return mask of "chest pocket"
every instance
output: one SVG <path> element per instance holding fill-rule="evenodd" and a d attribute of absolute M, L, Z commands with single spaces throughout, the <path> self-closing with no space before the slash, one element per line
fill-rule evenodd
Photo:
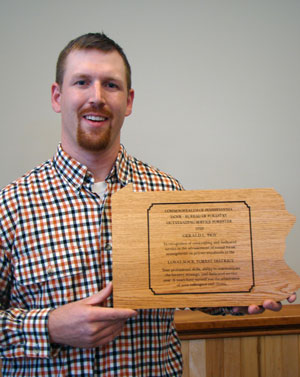
<path fill-rule="evenodd" d="M 14 298 L 21 307 L 26 307 L 26 309 L 35 308 L 54 307 L 83 298 L 88 297 L 87 284 L 87 278 L 86 251 L 76 245 L 71 245 L 67 247 L 58 247 L 54 249 L 45 249 L 41 252 L 33 252 L 18 259 L 15 264 L 15 284 L 11 293 Z"/>

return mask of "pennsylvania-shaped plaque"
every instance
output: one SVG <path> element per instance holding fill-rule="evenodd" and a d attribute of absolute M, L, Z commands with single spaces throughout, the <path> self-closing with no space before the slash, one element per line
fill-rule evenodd
<path fill-rule="evenodd" d="M 300 287 L 300 277 L 288 267 L 284 260 L 285 240 L 296 218 L 287 212 L 282 197 L 273 189 L 220 190 L 200 191 L 175 191 L 133 192 L 132 184 L 114 194 L 112 199 L 114 307 L 139 308 L 196 307 L 211 306 L 243 306 L 253 304 L 261 304 L 266 299 L 281 301 L 289 296 Z"/>

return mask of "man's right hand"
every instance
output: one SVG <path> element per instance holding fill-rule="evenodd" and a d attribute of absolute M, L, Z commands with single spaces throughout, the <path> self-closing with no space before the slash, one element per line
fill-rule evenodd
<path fill-rule="evenodd" d="M 112 293 L 112 284 L 109 284 L 108 286 L 92 296 L 85 299 L 64 305 L 50 312 L 48 324 L 49 334 L 51 343 L 55 343 L 69 345 L 74 347 L 89 348 L 100 346 L 105 344 L 116 338 L 121 332 L 125 324 L 128 319 L 137 315 L 136 311 L 129 309 L 117 309 L 100 306 Z"/>

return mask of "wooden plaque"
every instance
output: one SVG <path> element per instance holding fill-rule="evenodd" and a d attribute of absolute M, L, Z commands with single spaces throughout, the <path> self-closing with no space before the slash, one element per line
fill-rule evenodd
<path fill-rule="evenodd" d="M 284 254 L 286 238 L 295 221 L 295 217 L 287 212 L 282 197 L 273 189 L 220 190 L 200 191 L 168 191 L 134 192 L 131 184 L 112 196 L 112 214 L 114 307 L 125 308 L 161 308 L 223 306 L 243 306 L 253 304 L 261 305 L 266 298 L 280 301 L 288 297 L 300 287 L 300 277 L 284 262 Z"/>

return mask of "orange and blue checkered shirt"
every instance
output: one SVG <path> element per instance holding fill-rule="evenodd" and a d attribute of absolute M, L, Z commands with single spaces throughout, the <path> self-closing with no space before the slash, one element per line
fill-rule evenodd
<path fill-rule="evenodd" d="M 142 376 L 180 376 L 182 372 L 182 361 L 179 341 L 173 324 L 174 310 L 170 309 L 139 310 L 137 317 L 128 320 L 121 335 L 107 345 L 91 349 L 83 349 L 62 345 L 50 344 L 47 326 L 49 312 L 59 306 L 88 297 L 106 286 L 112 279 L 111 208 L 111 195 L 129 183 L 133 184 L 135 191 L 163 190 L 182 190 L 181 184 L 170 176 L 128 155 L 122 145 L 116 161 L 106 180 L 107 190 L 103 201 L 92 191 L 93 177 L 86 167 L 73 159 L 59 146 L 54 158 L 46 162 L 2 190 L 0 200 L 0 353 L 4 376 L 40 377 L 69 376 Z M 108 300 L 108 306 L 112 306 L 112 300 Z"/>

